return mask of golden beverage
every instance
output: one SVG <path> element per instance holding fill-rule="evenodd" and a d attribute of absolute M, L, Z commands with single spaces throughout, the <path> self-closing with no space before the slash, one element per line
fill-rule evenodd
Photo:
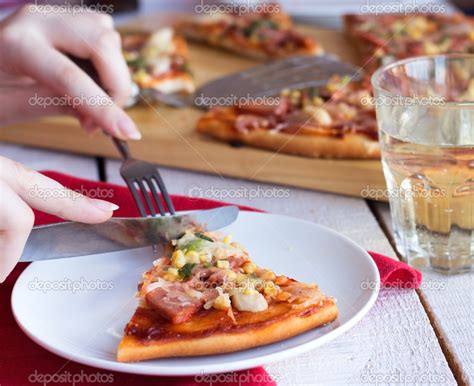
<path fill-rule="evenodd" d="M 428 266 L 438 271 L 453 273 L 472 270 L 474 255 L 474 146 L 446 146 L 422 145 L 401 140 L 389 135 L 381 127 L 380 136 L 383 157 L 382 162 L 388 190 L 392 218 L 397 248 L 401 254 L 407 257 L 411 265 L 419 268 Z"/>
<path fill-rule="evenodd" d="M 384 174 L 386 180 L 397 249 L 410 265 L 420 268 L 426 267 L 445 273 L 467 272 L 473 270 L 474 250 L 474 55 L 440 55 L 407 59 L 389 65 L 377 71 L 372 78 Z"/>

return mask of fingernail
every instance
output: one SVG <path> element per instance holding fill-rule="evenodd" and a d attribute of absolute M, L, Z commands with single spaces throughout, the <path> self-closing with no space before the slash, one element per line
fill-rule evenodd
<path fill-rule="evenodd" d="M 118 124 L 118 128 L 121 133 L 127 138 L 129 139 L 138 140 L 142 138 L 141 134 L 138 130 L 134 122 L 128 117 L 124 117 L 119 120 Z"/>
<path fill-rule="evenodd" d="M 89 199 L 92 205 L 101 210 L 107 212 L 114 211 L 120 208 L 119 207 L 116 204 L 106 201 L 95 199 Z"/>

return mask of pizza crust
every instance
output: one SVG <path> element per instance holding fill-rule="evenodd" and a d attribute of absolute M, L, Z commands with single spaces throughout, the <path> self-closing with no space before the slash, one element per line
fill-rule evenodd
<path fill-rule="evenodd" d="M 335 320 L 338 315 L 338 310 L 334 301 L 327 299 L 314 313 L 304 314 L 312 306 L 296 311 L 289 311 L 276 320 L 262 325 L 248 326 L 249 328 L 234 332 L 218 331 L 203 337 L 187 337 L 181 336 L 170 339 L 145 341 L 131 335 L 125 335 L 118 347 L 117 360 L 121 362 L 129 362 L 168 357 L 179 357 L 218 354 L 237 351 L 268 344 L 283 340 L 302 333 Z M 199 318 L 193 318 L 192 323 L 199 327 Z M 254 313 L 246 313 L 251 321 Z M 270 307 L 268 311 L 272 314 L 272 307 L 278 307 L 278 304 Z M 233 323 L 229 319 L 229 324 Z"/>
<path fill-rule="evenodd" d="M 197 127 L 197 131 L 227 142 L 234 141 L 241 142 L 248 145 L 286 153 L 299 155 L 316 158 L 372 159 L 376 159 L 380 158 L 380 147 L 378 141 L 373 140 L 364 135 L 358 134 L 346 134 L 342 137 L 337 137 L 326 134 L 308 133 L 301 132 L 295 135 L 282 132 L 272 131 L 265 129 L 255 129 L 246 133 L 239 132 L 233 128 L 234 118 L 229 114 L 228 119 L 215 116 L 211 111 L 199 120 Z"/>
<path fill-rule="evenodd" d="M 182 92 L 191 93 L 195 91 L 194 81 L 190 75 L 186 74 L 173 74 L 172 76 L 168 77 L 162 79 L 154 80 L 149 84 L 147 88 L 151 88 L 165 94 L 172 94 Z"/>

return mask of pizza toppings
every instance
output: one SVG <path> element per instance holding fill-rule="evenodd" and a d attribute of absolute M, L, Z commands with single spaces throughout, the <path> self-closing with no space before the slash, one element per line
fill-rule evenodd
<path fill-rule="evenodd" d="M 301 48 L 311 47 L 312 43 L 311 39 L 300 34 L 293 28 L 287 19 L 283 21 L 272 17 L 272 14 L 251 14 L 244 17 L 235 16 L 229 20 L 227 28 L 231 31 L 235 39 L 245 44 L 251 44 L 257 46 L 270 56 L 279 56 L 280 52 L 286 52 Z"/>
<path fill-rule="evenodd" d="M 301 90 L 283 90 L 279 98 L 272 98 L 266 103 L 253 104 L 249 103 L 231 108 L 235 117 L 232 127 L 239 133 L 244 134 L 256 130 L 263 130 L 305 135 L 317 134 L 329 136 L 342 137 L 346 134 L 355 133 L 363 135 L 371 140 L 377 141 L 377 128 L 374 107 L 372 103 L 371 93 L 365 84 L 356 82 L 350 82 L 349 78 L 334 76 L 324 87 Z M 230 108 L 222 107 L 214 107 L 209 114 L 226 116 Z M 278 99 L 277 104 L 274 99 Z"/>
<path fill-rule="evenodd" d="M 248 288 L 247 289 L 241 290 L 237 289 L 232 292 L 232 304 L 237 310 L 241 311 L 258 312 L 266 310 L 268 308 L 268 304 L 263 295 L 254 289 Z"/>
<path fill-rule="evenodd" d="M 201 306 L 201 299 L 193 297 L 187 294 L 181 287 L 173 289 L 164 287 L 166 288 L 157 288 L 149 292 L 145 296 L 145 300 L 151 307 L 155 309 L 165 318 L 174 324 L 181 323 L 189 319 Z"/>
<path fill-rule="evenodd" d="M 345 19 L 348 32 L 360 41 L 365 59 L 370 59 L 369 66 L 370 73 L 376 70 L 379 66 L 387 64 L 395 60 L 424 55 L 434 55 L 450 53 L 474 53 L 474 40 L 473 36 L 474 22 L 472 18 L 459 14 L 449 15 L 424 13 L 407 15 L 395 14 L 373 15 L 346 15 Z"/>
<path fill-rule="evenodd" d="M 232 13 L 213 15 L 206 15 L 186 21 L 181 26 L 181 30 L 191 39 L 201 41 L 249 56 L 260 58 L 276 58 L 294 55 L 313 55 L 322 53 L 322 48 L 311 38 L 302 34 L 295 29 L 289 17 L 280 10 L 276 12 L 262 12 Z"/>
<path fill-rule="evenodd" d="M 266 310 L 270 304 L 283 301 L 290 302 L 296 307 L 300 304 L 311 299 L 319 301 L 321 294 L 316 286 L 303 284 L 295 285 L 295 281 L 284 276 L 278 276 L 270 270 L 260 268 L 248 258 L 246 249 L 231 241 L 231 236 L 220 238 L 214 234 L 189 231 L 178 239 L 171 242 L 171 254 L 155 261 L 154 268 L 145 274 L 139 288 L 139 295 L 144 301 L 145 305 L 173 324 L 185 323 L 200 310 L 212 310 L 222 311 L 234 322 L 236 312 L 260 312 Z"/>
<path fill-rule="evenodd" d="M 194 85 L 188 69 L 187 58 L 187 49 L 185 41 L 180 37 L 175 35 L 171 28 L 163 28 L 152 33 L 148 32 L 134 31 L 127 32 L 122 35 L 122 44 L 123 54 L 128 66 L 134 82 L 142 89 L 152 88 L 164 93 L 187 92 L 194 92 Z"/>

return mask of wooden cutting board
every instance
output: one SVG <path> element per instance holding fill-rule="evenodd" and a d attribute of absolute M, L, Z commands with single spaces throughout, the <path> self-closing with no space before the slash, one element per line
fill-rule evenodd
<path fill-rule="evenodd" d="M 248 147 L 234 148 L 229 145 L 201 136 L 194 132 L 195 124 L 202 111 L 192 108 L 176 109 L 164 106 L 143 104 L 130 108 L 128 112 L 137 124 L 144 137 L 141 141 L 130 143 L 132 154 L 136 157 L 162 165 L 222 175 L 325 191 L 354 196 L 363 196 L 367 189 L 384 189 L 385 187 L 380 161 L 332 160 L 314 159 L 272 152 Z M 52 117 L 14 125 L 0 130 L 0 140 L 2 141 L 90 155 L 120 158 L 110 139 L 100 133 L 88 138 L 74 119 L 66 117 Z M 198 85 L 208 80 L 253 66 L 257 63 L 223 51 L 195 44 L 190 44 L 190 64 Z M 358 58 L 354 48 L 346 36 L 338 31 L 301 27 L 303 31 L 311 35 L 324 46 L 327 52 L 338 54 L 342 59 L 357 64 Z M 162 15 L 140 18 L 127 27 L 154 28 L 176 22 L 177 15 Z"/>

